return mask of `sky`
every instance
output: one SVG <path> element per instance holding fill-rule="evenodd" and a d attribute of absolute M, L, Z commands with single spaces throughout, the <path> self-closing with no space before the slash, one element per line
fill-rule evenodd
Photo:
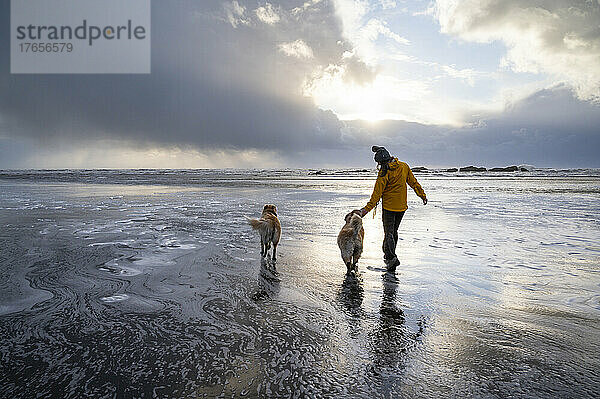
<path fill-rule="evenodd" d="M 412 166 L 445 167 L 471 165 L 498 166 L 526 164 L 542 167 L 600 167 L 600 0 L 460 0 L 404 1 L 397 0 L 221 1 L 160 0 L 152 2 L 151 50 L 152 73 L 147 75 L 84 75 L 10 75 L 10 1 L 0 1 L 0 168 L 227 168 L 374 167 L 370 146 L 382 145 Z"/>

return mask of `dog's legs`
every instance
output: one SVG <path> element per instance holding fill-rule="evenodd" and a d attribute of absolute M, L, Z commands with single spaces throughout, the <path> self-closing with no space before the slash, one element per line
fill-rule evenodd
<path fill-rule="evenodd" d="M 356 269 L 354 270 L 358 270 L 357 264 L 361 256 L 362 252 L 362 246 L 355 246 L 354 250 L 353 251 L 353 267 Z"/>
<path fill-rule="evenodd" d="M 359 260 L 360 256 L 360 254 L 356 254 L 356 252 L 353 256 L 352 264 L 354 269 L 357 269 L 357 264 Z"/>
<path fill-rule="evenodd" d="M 347 273 L 350 273 L 353 269 L 352 263 L 353 262 L 350 261 L 346 262 L 347 269 Z"/>
<path fill-rule="evenodd" d="M 266 253 L 265 248 L 264 242 L 261 236 L 261 257 L 264 257 Z"/>
<path fill-rule="evenodd" d="M 265 244 L 265 257 L 269 256 L 268 255 L 268 252 L 270 248 L 270 243 L 268 240 Z"/>
<path fill-rule="evenodd" d="M 274 243 L 273 246 L 272 260 L 275 261 L 276 261 L 276 252 L 277 244 Z"/>

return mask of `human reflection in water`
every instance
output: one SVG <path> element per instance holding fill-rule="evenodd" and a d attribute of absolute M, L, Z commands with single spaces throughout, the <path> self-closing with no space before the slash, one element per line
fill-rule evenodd
<path fill-rule="evenodd" d="M 422 332 L 421 327 L 417 333 L 412 332 L 405 326 L 405 315 L 402 309 L 398 304 L 397 292 L 398 284 L 398 279 L 392 272 L 383 274 L 382 282 L 383 288 L 382 300 L 379 309 L 379 316 L 377 321 L 374 325 L 374 329 L 369 335 L 372 360 L 371 372 L 382 380 L 382 388 L 385 397 L 394 397 L 400 373 L 403 367 L 403 361 L 404 353 L 416 344 Z"/>
<path fill-rule="evenodd" d="M 252 297 L 256 302 L 271 298 L 278 293 L 280 286 L 280 280 L 276 268 L 275 261 L 261 257 L 261 264 L 258 279 L 258 290 Z"/>
<path fill-rule="evenodd" d="M 364 290 L 362 284 L 362 279 L 361 275 L 353 271 L 346 274 L 338 295 L 338 301 L 342 304 L 344 312 L 346 313 L 348 321 L 350 333 L 350 337 L 355 338 L 360 335 L 361 320 L 364 315 L 364 311 L 362 308 L 362 304 L 364 296 Z"/>

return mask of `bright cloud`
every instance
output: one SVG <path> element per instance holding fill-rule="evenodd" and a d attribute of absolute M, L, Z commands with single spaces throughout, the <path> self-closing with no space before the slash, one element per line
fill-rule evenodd
<path fill-rule="evenodd" d="M 277 23 L 281 19 L 279 15 L 276 11 L 274 6 L 270 3 L 266 3 L 265 5 L 260 7 L 255 10 L 255 13 L 260 20 L 265 23 L 271 25 Z"/>
<path fill-rule="evenodd" d="M 322 0 L 310 0 L 305 2 L 302 6 L 294 8 L 290 11 L 294 14 L 297 14 L 307 10 L 315 6 L 320 3 L 321 3 Z"/>
<path fill-rule="evenodd" d="M 551 75 L 558 81 L 563 81 L 572 86 L 580 99 L 600 102 L 600 4 L 596 1 L 582 1 L 576 2 L 564 0 L 552 2 L 541 2 L 530 0 L 437 0 L 435 15 L 443 33 L 457 36 L 468 41 L 487 43 L 498 40 L 504 43 L 508 50 L 502 64 L 516 72 L 545 73 Z"/>
<path fill-rule="evenodd" d="M 458 69 L 452 65 L 441 65 L 440 67 L 448 76 L 459 79 L 464 80 L 469 86 L 474 86 L 475 80 L 481 73 L 469 68 L 463 69 Z"/>
<path fill-rule="evenodd" d="M 335 11 L 341 23 L 345 41 L 353 50 L 344 52 L 343 61 L 354 60 L 359 63 L 343 62 L 321 67 L 304 84 L 304 94 L 313 98 L 318 107 L 332 110 L 342 119 L 358 118 L 372 120 L 389 119 L 458 125 L 467 123 L 470 118 L 468 109 L 489 108 L 489 104 L 478 104 L 465 95 L 449 99 L 447 87 L 440 87 L 447 84 L 465 85 L 472 89 L 481 78 L 489 78 L 489 74 L 477 70 L 420 58 L 410 54 L 412 48 L 410 40 L 393 29 L 401 26 L 395 19 L 399 14 L 386 11 L 393 6 L 388 2 L 357 0 L 335 0 Z M 362 65 L 368 79 L 356 80 L 350 78 L 353 65 Z M 436 59 L 438 55 L 432 53 L 431 58 Z M 432 29 L 436 29 L 435 25 L 429 21 Z M 403 15 L 410 14 L 402 10 Z"/>
<path fill-rule="evenodd" d="M 241 5 L 235 0 L 229 3 L 225 3 L 223 6 L 225 10 L 227 21 L 235 28 L 241 24 L 248 24 L 249 20 L 245 16 L 245 7 Z"/>
<path fill-rule="evenodd" d="M 356 54 L 367 63 L 374 65 L 378 63 L 383 56 L 376 43 L 381 38 L 390 40 L 397 45 L 406 45 L 411 44 L 409 40 L 395 32 L 390 28 L 385 20 L 369 15 L 373 10 L 379 7 L 385 9 L 395 7 L 389 2 L 385 2 L 372 4 L 368 1 L 364 0 L 334 0 L 337 17 L 341 20 L 343 33 L 344 38 L 350 43 L 355 50 Z"/>
<path fill-rule="evenodd" d="M 393 0 L 380 0 L 381 7 L 385 10 L 386 9 L 392 9 L 396 7 L 397 3 Z"/>
<path fill-rule="evenodd" d="M 299 39 L 292 42 L 282 43 L 278 45 L 279 50 L 287 56 L 309 59 L 314 57 L 313 51 L 303 40 Z"/>
<path fill-rule="evenodd" d="M 381 36 L 391 39 L 400 44 L 408 45 L 410 42 L 409 40 L 395 33 L 387 26 L 386 22 L 382 21 L 378 19 L 372 18 L 360 29 L 358 34 L 364 38 L 372 42 L 376 40 Z"/>
<path fill-rule="evenodd" d="M 407 120 L 420 122 L 458 125 L 462 123 L 462 110 L 466 104 L 447 103 L 443 98 L 436 98 L 428 81 L 405 79 L 400 79 L 391 75 L 381 73 L 374 77 L 371 82 L 361 84 L 351 81 L 345 78 L 347 66 L 329 65 L 313 77 L 305 82 L 304 89 L 304 95 L 312 97 L 323 109 L 335 109 L 339 118 L 343 120 L 350 120 L 359 119 L 372 121 L 385 120 Z M 424 104 L 430 105 L 424 108 Z"/>

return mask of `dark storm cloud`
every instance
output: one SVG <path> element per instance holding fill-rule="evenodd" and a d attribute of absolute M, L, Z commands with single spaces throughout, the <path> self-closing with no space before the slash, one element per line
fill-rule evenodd
<path fill-rule="evenodd" d="M 341 36 L 332 7 L 329 3 L 319 4 L 308 12 L 291 12 L 297 1 L 280 4 L 281 21 L 275 26 L 263 23 L 253 11 L 257 6 L 256 2 L 236 3 L 244 23 L 231 24 L 227 17 L 227 2 L 153 1 L 152 8 L 152 75 L 9 75 L 8 59 L 2 63 L 0 86 L 0 113 L 14 134 L 48 138 L 96 139 L 106 137 L 169 144 L 195 145 L 204 148 L 219 147 L 289 149 L 299 146 L 334 146 L 339 140 L 341 124 L 332 112 L 317 109 L 310 99 L 302 96 L 300 90 L 304 76 L 317 64 L 335 63 L 340 60 L 345 49 L 338 42 Z M 276 50 L 279 43 L 301 39 L 313 48 L 314 58 L 307 61 L 285 56 Z M 8 26 L 8 2 L 2 2 L 2 26 Z M 3 29 L 1 41 L 4 53 L 8 52 L 8 31 Z"/>

